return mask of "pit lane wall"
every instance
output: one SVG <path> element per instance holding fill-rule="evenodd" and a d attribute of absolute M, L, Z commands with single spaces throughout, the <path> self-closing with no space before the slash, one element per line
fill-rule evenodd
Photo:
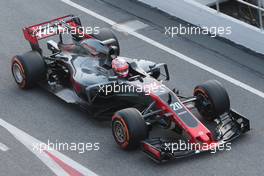
<path fill-rule="evenodd" d="M 165 12 L 171 15 L 181 19 L 195 25 L 202 27 L 202 26 L 213 27 L 231 27 L 232 33 L 228 35 L 225 34 L 220 36 L 232 41 L 237 44 L 241 45 L 254 51 L 258 53 L 264 54 L 264 31 L 258 28 L 238 20 L 222 13 L 220 13 L 213 9 L 197 2 L 193 0 L 137 0 L 149 5 Z"/>

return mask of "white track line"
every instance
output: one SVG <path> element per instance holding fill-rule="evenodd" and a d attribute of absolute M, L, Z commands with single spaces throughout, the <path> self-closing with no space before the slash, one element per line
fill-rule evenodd
<path fill-rule="evenodd" d="M 75 174 L 70 174 L 65 171 L 60 165 L 53 160 L 44 152 L 39 152 L 40 148 L 39 147 L 37 151 L 34 145 L 39 144 L 45 145 L 45 148 L 47 148 L 47 145 L 37 139 L 33 137 L 21 130 L 12 125 L 0 118 L 0 126 L 1 126 L 11 133 L 16 139 L 24 145 L 33 153 L 49 168 L 57 175 L 60 176 L 70 176 Z M 62 161 L 69 166 L 81 173 L 82 175 L 87 176 L 97 176 L 95 173 L 78 163 L 74 161 L 65 155 L 55 150 L 48 150 L 48 152 Z"/>
<path fill-rule="evenodd" d="M 229 82 L 246 90 L 262 98 L 264 98 L 264 92 L 263 92 L 252 87 L 246 84 L 227 75 L 212 68 L 185 55 L 166 46 L 143 35 L 136 32 L 127 27 L 123 26 L 118 30 L 121 30 L 148 43 L 169 53 L 187 62 L 215 75 Z M 61 0 L 62 2 L 67 4 L 84 12 L 112 26 L 117 26 L 116 22 L 90 10 L 80 5 L 69 0 Z"/>
<path fill-rule="evenodd" d="M 0 150 L 4 152 L 8 151 L 9 149 L 5 144 L 1 143 L 0 144 Z"/>

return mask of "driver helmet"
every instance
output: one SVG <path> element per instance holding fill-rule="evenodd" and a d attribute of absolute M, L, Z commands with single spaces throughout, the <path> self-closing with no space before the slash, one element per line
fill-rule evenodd
<path fill-rule="evenodd" d="M 128 76 L 129 70 L 129 66 L 127 62 L 124 58 L 120 57 L 116 57 L 116 58 L 112 60 L 112 68 L 113 70 L 117 75 L 118 76 L 122 78 L 124 78 Z"/>

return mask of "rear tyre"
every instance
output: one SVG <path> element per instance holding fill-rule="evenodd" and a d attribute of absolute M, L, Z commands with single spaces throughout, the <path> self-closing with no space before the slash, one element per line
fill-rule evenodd
<path fill-rule="evenodd" d="M 112 118 L 112 132 L 115 140 L 118 145 L 122 148 L 126 150 L 131 149 L 135 149 L 139 146 L 141 141 L 147 138 L 149 133 L 148 128 L 141 114 L 137 109 L 133 108 L 128 108 L 116 112 Z"/>
<path fill-rule="evenodd" d="M 113 32 L 109 29 L 105 28 L 101 28 L 103 29 L 100 29 L 98 34 L 93 34 L 92 36 L 101 41 L 104 41 L 109 39 L 113 39 L 117 40 L 110 45 L 111 46 L 115 46 L 117 47 L 116 54 L 118 57 L 120 54 L 120 47 L 119 42 L 117 38 Z"/>
<path fill-rule="evenodd" d="M 34 51 L 30 51 L 22 55 L 17 55 L 12 58 L 11 67 L 12 74 L 15 81 L 21 89 L 28 89 L 34 87 L 38 81 L 39 81 L 45 77 L 45 64 L 42 57 L 41 56 L 38 52 Z"/>
<path fill-rule="evenodd" d="M 195 87 L 194 92 L 194 96 L 198 97 L 197 98 L 195 105 L 201 115 L 208 120 L 213 120 L 226 112 L 230 112 L 230 102 L 228 94 L 226 90 L 222 85 L 221 83 L 215 80 L 209 80 L 202 84 Z"/>

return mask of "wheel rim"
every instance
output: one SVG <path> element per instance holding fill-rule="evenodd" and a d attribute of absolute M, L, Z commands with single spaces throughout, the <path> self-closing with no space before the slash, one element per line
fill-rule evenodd
<path fill-rule="evenodd" d="M 119 121 L 115 121 L 114 124 L 114 134 L 116 139 L 119 143 L 123 143 L 125 142 L 127 137 L 126 134 L 125 128 L 123 124 Z"/>
<path fill-rule="evenodd" d="M 203 94 L 199 93 L 198 95 L 197 93 L 197 99 L 196 106 L 199 111 L 202 114 L 200 115 L 207 116 L 211 116 L 212 114 L 212 106 L 209 99 L 205 96 Z"/>
<path fill-rule="evenodd" d="M 14 63 L 12 69 L 14 77 L 17 83 L 21 84 L 22 83 L 24 79 L 24 75 L 21 70 L 20 66 L 16 63 Z"/>

